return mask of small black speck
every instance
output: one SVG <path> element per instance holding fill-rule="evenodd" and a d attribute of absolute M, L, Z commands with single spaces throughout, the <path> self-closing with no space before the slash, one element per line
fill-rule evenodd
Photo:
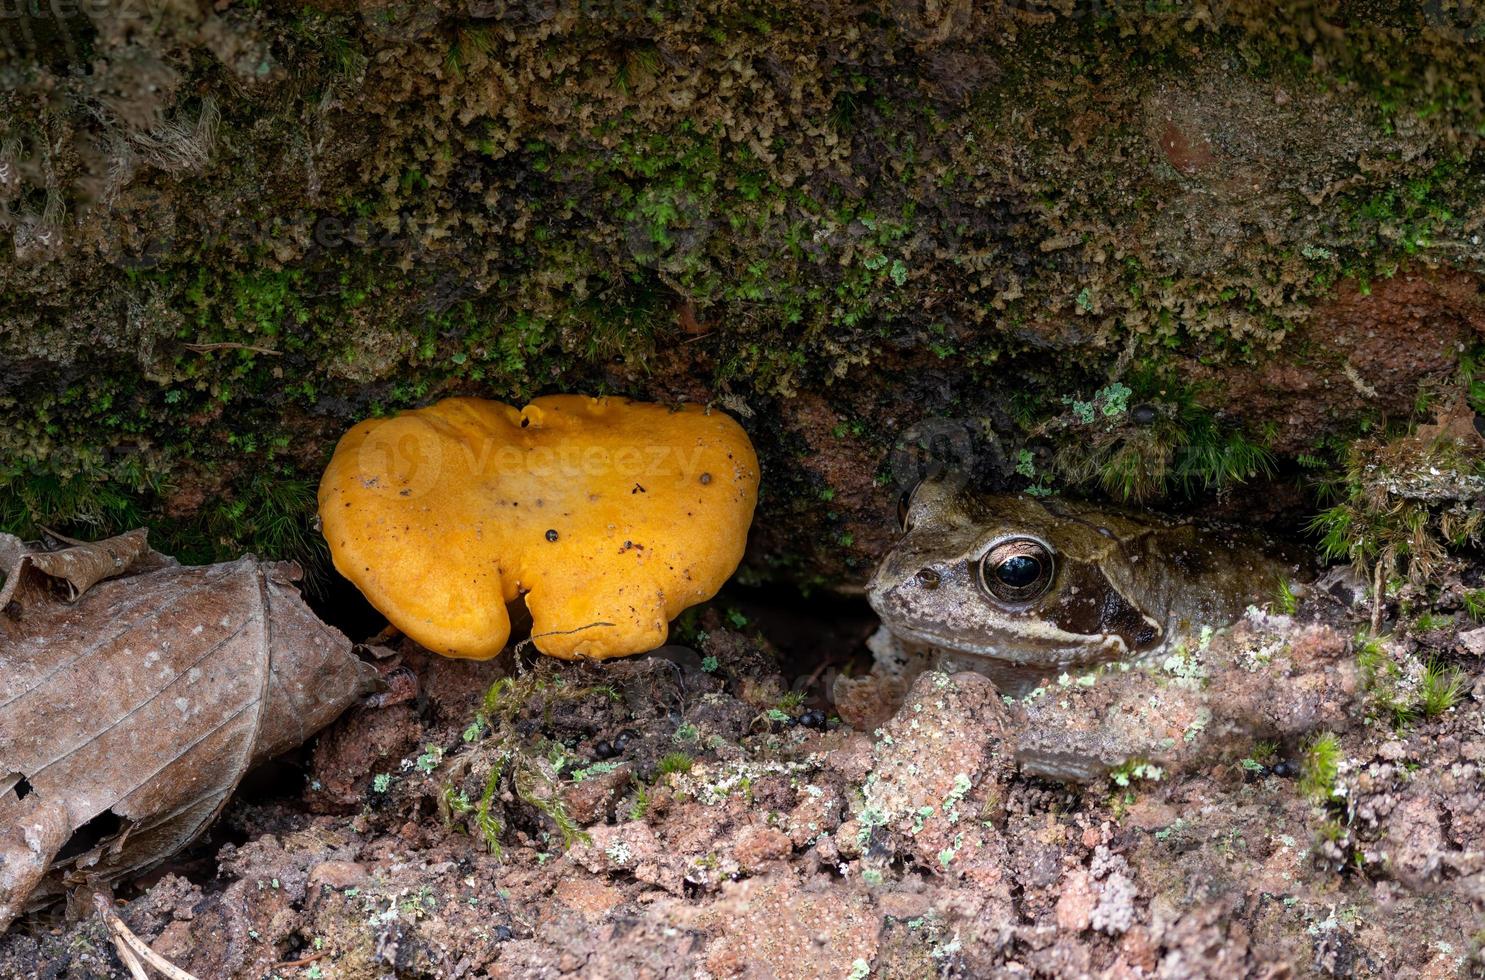
<path fill-rule="evenodd" d="M 410 488 L 400 490 L 399 495 L 405 497 L 411 496 L 412 492 Z"/>
<path fill-rule="evenodd" d="M 520 424 L 520 427 L 523 428 L 529 427 L 530 423 L 529 418 L 525 418 L 523 417 Z"/>
<path fill-rule="evenodd" d="M 700 483 L 707 486 L 712 481 L 712 477 L 710 473 L 702 473 L 700 476 Z"/>
<path fill-rule="evenodd" d="M 545 533 L 546 539 L 550 542 L 554 542 L 558 540 L 558 532 L 554 529 L 548 529 Z"/>
<path fill-rule="evenodd" d="M 645 488 L 640 484 L 636 483 L 631 491 L 631 494 L 643 493 L 647 492 Z"/>

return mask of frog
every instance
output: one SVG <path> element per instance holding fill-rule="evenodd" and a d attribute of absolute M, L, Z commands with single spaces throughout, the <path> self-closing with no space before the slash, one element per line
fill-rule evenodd
<path fill-rule="evenodd" d="M 1314 577 L 1303 558 L 1285 544 L 1250 529 L 1137 513 L 1074 499 L 1011 493 L 980 493 L 960 480 L 937 478 L 921 482 L 898 505 L 902 536 L 882 560 L 866 586 L 868 600 L 883 624 L 872 644 L 879 665 L 895 661 L 898 670 L 914 659 L 945 671 L 972 670 L 988 676 L 1006 697 L 1019 697 L 1048 682 L 1108 665 L 1133 665 L 1165 658 L 1179 647 L 1197 644 L 1202 632 L 1231 624 L 1249 607 Z"/>

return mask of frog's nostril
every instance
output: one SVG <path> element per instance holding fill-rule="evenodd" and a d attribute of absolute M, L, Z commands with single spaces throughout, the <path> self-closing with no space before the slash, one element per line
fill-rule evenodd
<path fill-rule="evenodd" d="M 921 569 L 916 573 L 915 578 L 916 582 L 924 589 L 936 589 L 940 583 L 940 577 L 939 573 L 931 568 L 926 567 Z"/>

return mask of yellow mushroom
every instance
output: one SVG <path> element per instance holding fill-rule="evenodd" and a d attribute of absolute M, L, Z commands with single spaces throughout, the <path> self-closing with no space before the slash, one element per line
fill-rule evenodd
<path fill-rule="evenodd" d="M 686 608 L 712 597 L 739 564 L 757 498 L 758 461 L 746 433 L 730 416 L 694 405 L 666 406 L 622 399 L 563 395 L 540 397 L 522 409 L 494 401 L 461 397 L 355 426 L 342 438 L 320 483 L 319 510 L 334 564 L 392 624 L 428 649 L 453 657 L 490 658 L 502 651 L 511 630 L 507 604 L 523 596 L 532 618 L 532 640 L 541 652 L 564 658 L 606 658 L 651 650 L 665 643 L 669 621 Z"/>

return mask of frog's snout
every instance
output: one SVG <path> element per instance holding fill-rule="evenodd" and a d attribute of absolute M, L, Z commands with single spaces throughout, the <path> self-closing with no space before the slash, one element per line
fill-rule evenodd
<path fill-rule="evenodd" d="M 947 576 L 943 569 L 933 564 L 925 564 L 914 567 L 914 563 L 905 563 L 895 567 L 885 562 L 876 572 L 868 583 L 867 590 L 869 600 L 879 614 L 885 615 L 915 601 L 923 601 L 922 593 L 938 589 L 945 581 Z"/>

